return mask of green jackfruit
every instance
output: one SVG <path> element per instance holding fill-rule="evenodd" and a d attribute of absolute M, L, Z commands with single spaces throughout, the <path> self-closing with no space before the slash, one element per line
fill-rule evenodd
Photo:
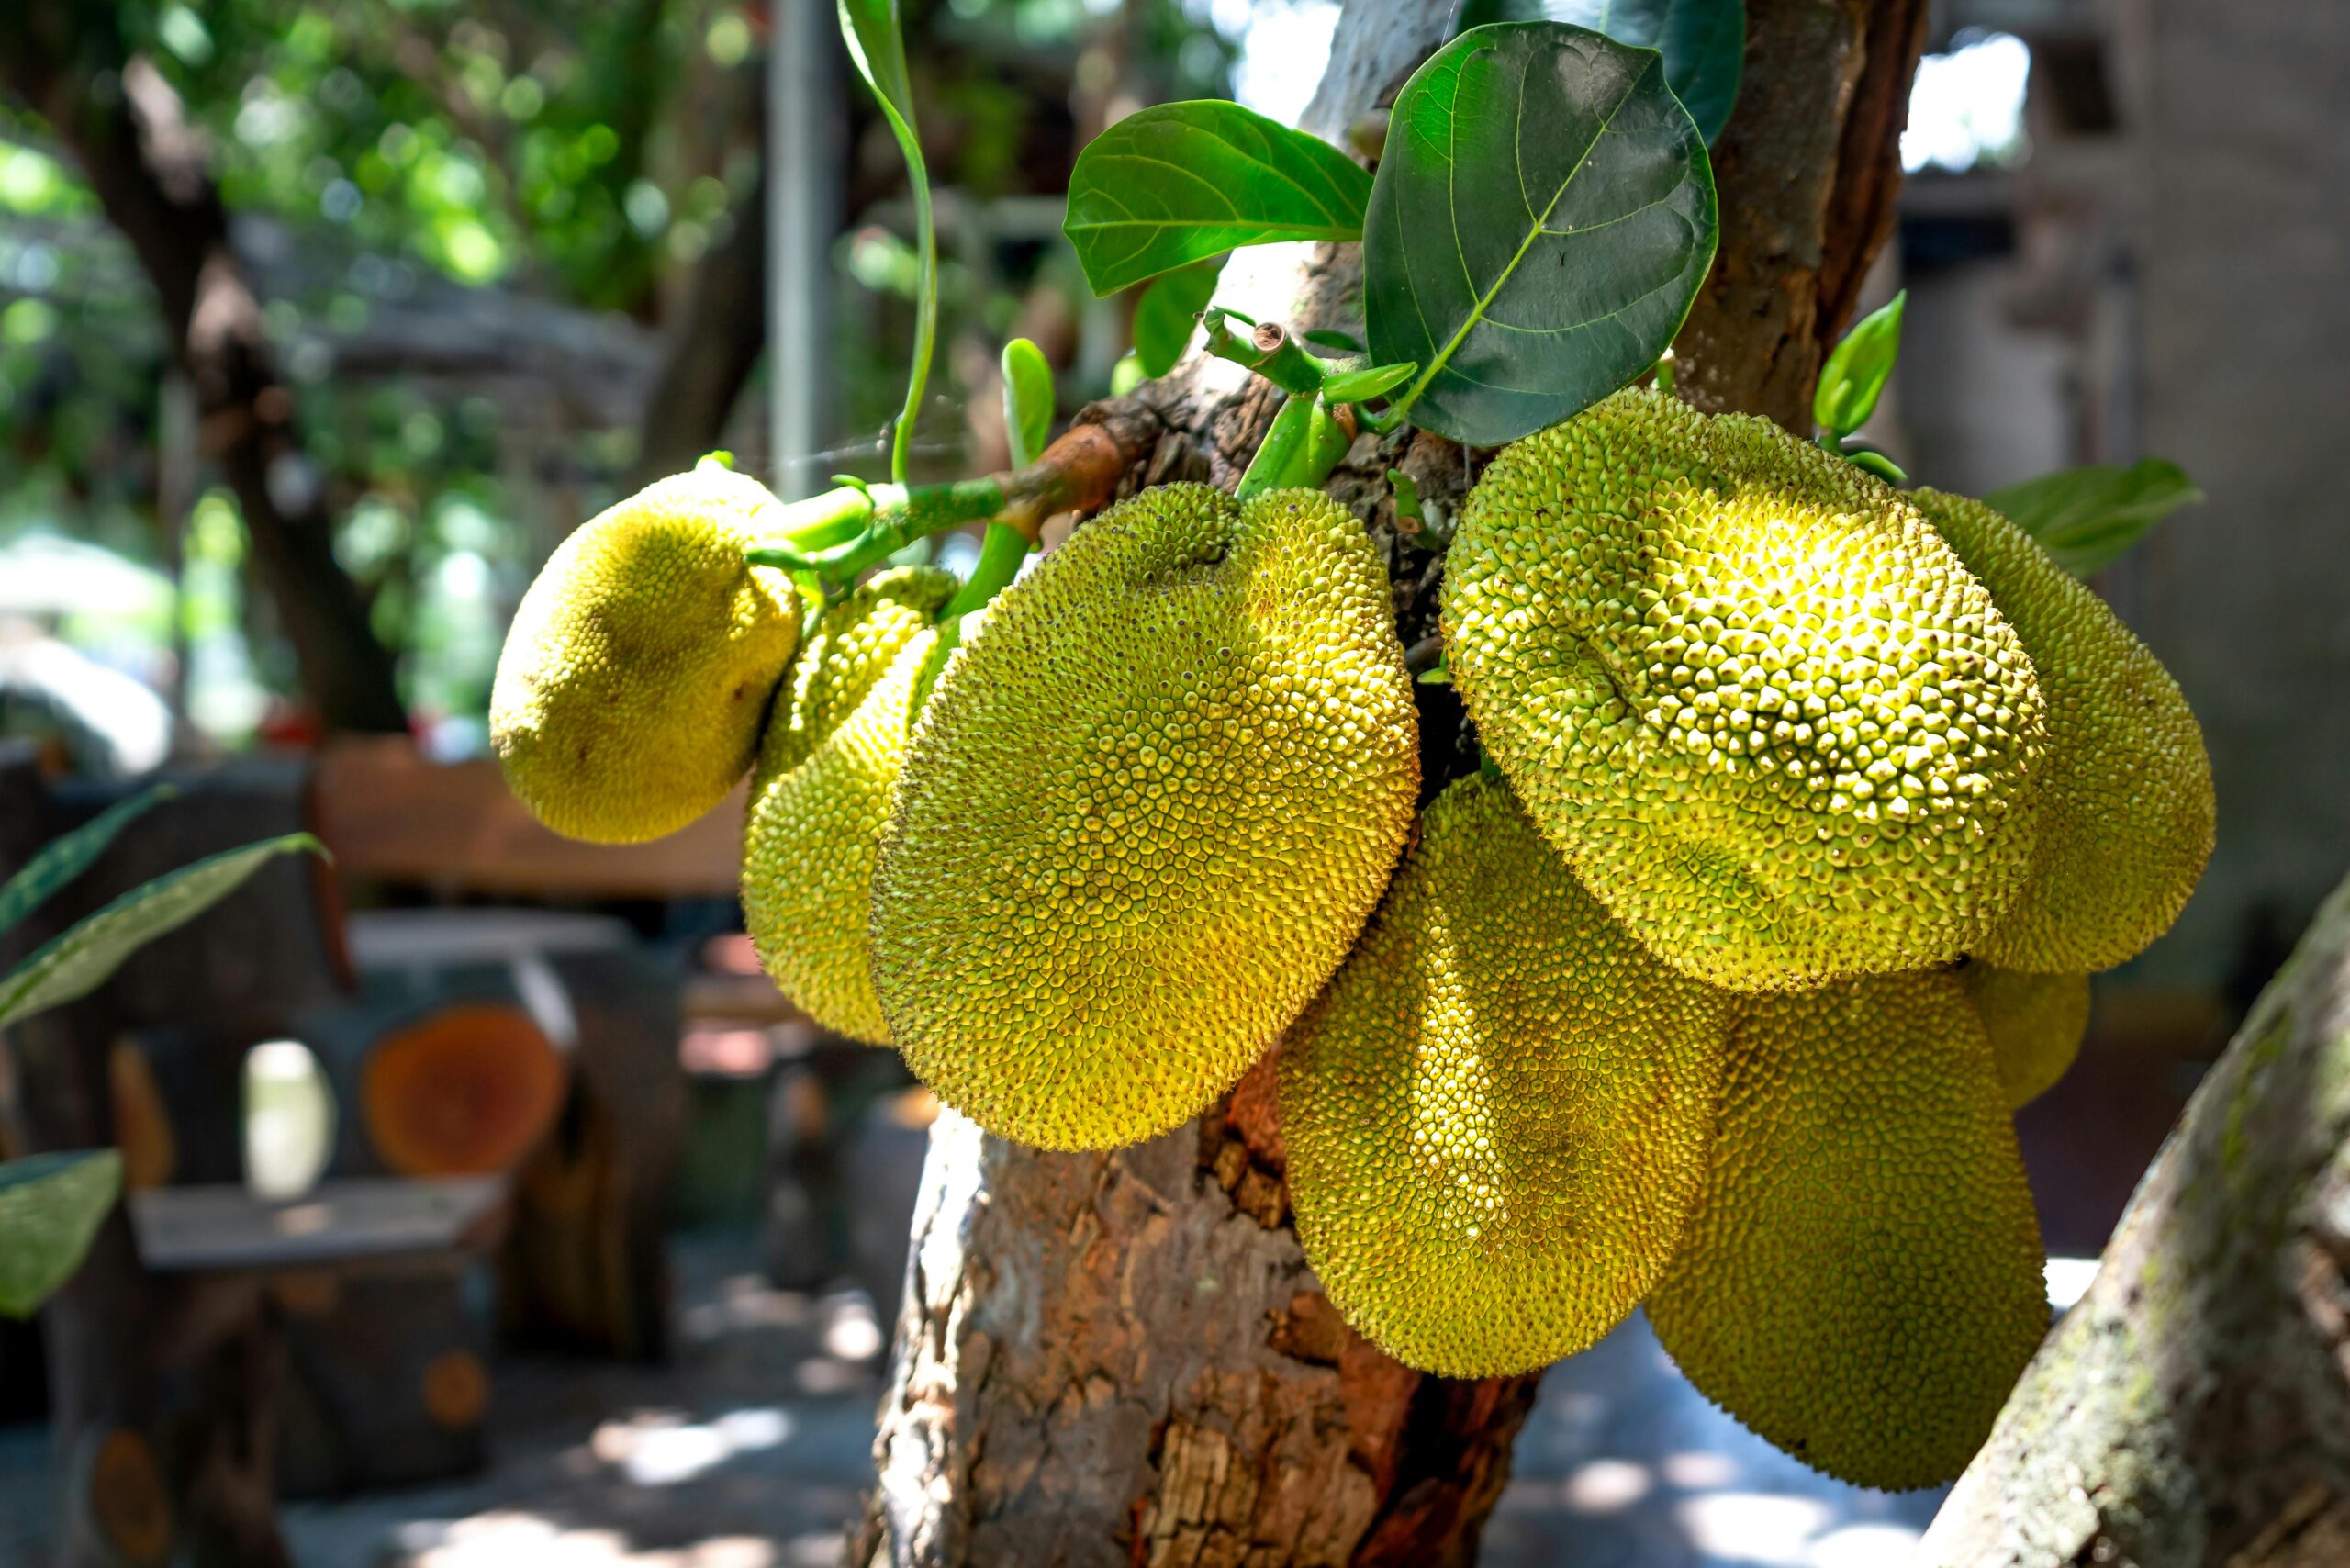
<path fill-rule="evenodd" d="M 712 808 L 750 768 L 770 700 L 800 643 L 801 611 L 798 595 L 783 574 L 745 563 L 762 513 L 778 504 L 758 483 L 708 459 L 692 472 L 659 481 L 583 525 L 557 548 L 522 599 L 500 654 L 490 704 L 491 737 L 510 789 L 543 824 L 570 837 L 608 844 L 645 841 L 678 829 Z"/>
<path fill-rule="evenodd" d="M 2038 846 L 2018 899 L 1970 951 L 1999 966 L 2041 972 L 2078 973 L 2108 968 L 2134 956 L 2169 927 L 2196 885 L 2213 846 L 2215 810 L 2210 771 L 2199 727 L 2173 678 L 2095 593 L 2055 564 L 2022 529 L 1980 501 L 1921 488 L 1913 502 L 1989 591 L 2032 660 L 2048 705 L 2051 758 L 2042 788 Z"/>
<path fill-rule="evenodd" d="M 875 980 L 894 1041 L 942 1099 L 998 1136 L 1052 1148 L 1112 1147 L 1154 1136 L 1199 1113 L 1267 1051 L 1336 968 L 1380 896 L 1413 819 L 1417 771 L 1415 713 L 1382 566 L 1359 521 L 1319 492 L 1279 491 L 1241 503 L 1204 486 L 1154 487 L 1102 515 L 993 601 L 984 626 L 949 661 L 920 718 L 875 871 L 872 930 Z"/>
<path fill-rule="evenodd" d="M 2044 707 L 2022 646 L 1957 558 L 1901 497 L 1847 463 L 1754 418 L 1702 416 L 1668 396 L 1636 389 L 1504 450 L 1472 491 L 1448 558 L 1442 615 L 1449 666 L 1483 740 L 1539 825 L 1598 899 L 1661 957 L 1709 983 L 1759 991 L 1946 962 L 1969 950 L 2019 890 L 2032 850 L 2031 787 L 2046 741 Z"/>
<path fill-rule="evenodd" d="M 1672 1259 L 1706 1170 L 1731 998 L 1662 964 L 1620 929 L 1544 842 L 1500 781 L 1472 777 L 1449 785 L 1424 812 L 1418 839 L 1356 950 L 1283 1044 L 1279 1109 L 1300 1241 L 1345 1319 L 1405 1365 L 1458 1378 L 1518 1373 L 1591 1345 L 1629 1313 Z"/>
<path fill-rule="evenodd" d="M 1987 1029 L 2003 1092 L 2010 1110 L 2019 1109 L 2053 1086 L 2069 1068 L 2081 1047 L 2090 1015 L 2091 993 L 2088 976 L 2036 974 L 2002 969 L 1975 959 L 1957 971 Z"/>
<path fill-rule="evenodd" d="M 875 852 L 938 642 L 934 618 L 957 588 L 953 575 L 924 566 L 883 572 L 824 611 L 792 675 L 762 743 L 745 828 L 742 890 L 747 927 L 765 967 L 781 991 L 828 1029 L 875 1045 L 890 1041 L 870 974 L 868 917 Z"/>
<path fill-rule="evenodd" d="M 1935 971 L 1860 978 L 1810 991 L 1751 998 L 1734 1031 L 1710 1170 L 1678 1256 L 1646 1305 L 1662 1342 L 1696 1387 L 1772 1443 L 1844 1481 L 1896 1490 L 1953 1478 L 1972 1456 L 2048 1327 L 2042 1253 L 2032 1203 L 1985 1027 L 1954 974 Z"/>

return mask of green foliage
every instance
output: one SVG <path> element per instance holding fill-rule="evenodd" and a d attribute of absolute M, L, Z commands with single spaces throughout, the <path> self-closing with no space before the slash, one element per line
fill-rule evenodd
<path fill-rule="evenodd" d="M 1546 20 L 1587 28 L 1628 45 L 1661 50 L 1666 80 L 1710 145 L 1719 134 L 1734 105 L 1742 75 L 1746 25 L 1744 0 L 1466 0 L 1457 31 L 1496 22 Z"/>
<path fill-rule="evenodd" d="M 61 888 L 85 870 L 129 823 L 176 792 L 171 786 L 159 786 L 116 803 L 89 823 L 54 839 L 41 848 L 0 888 L 0 937 L 4 935 Z"/>
<path fill-rule="evenodd" d="M 1029 339 L 1016 338 L 1006 343 L 1001 354 L 1004 421 L 1013 466 L 1018 469 L 1035 460 L 1047 442 L 1058 409 L 1053 372 L 1042 351 Z"/>
<path fill-rule="evenodd" d="M 1820 373 L 1814 399 L 1814 419 L 1832 441 L 1841 442 L 1869 420 L 1898 358 L 1907 289 L 1852 326 L 1830 353 Z"/>
<path fill-rule="evenodd" d="M 2132 548 L 2147 531 L 2177 509 L 2206 498 L 2188 476 L 2174 463 L 2149 457 L 2132 466 L 2088 465 L 2045 476 L 1991 493 L 1984 500 L 2031 534 L 2064 568 L 2077 577 L 2087 579 Z"/>
<path fill-rule="evenodd" d="M 1071 177 L 1064 228 L 1097 295 L 1103 295 L 1240 246 L 1286 241 L 1347 241 L 1360 237 L 1371 178 L 1337 148 L 1231 103 L 1197 101 L 1157 106 L 1124 118 L 1090 143 L 1080 155 Z"/>
<path fill-rule="evenodd" d="M 0 1316 L 28 1317 L 75 1272 L 120 1189 L 121 1158 L 111 1149 L 40 1155 L 0 1164 Z"/>
<path fill-rule="evenodd" d="M 1656 51 L 1629 48 L 1585 29 L 1539 22 L 1481 27 L 1454 40 L 1416 72 L 1397 100 L 1365 228 L 1366 307 L 1372 355 L 1383 362 L 1417 362 L 1423 369 L 1396 400 L 1422 427 L 1469 444 L 1497 445 L 1553 424 L 1614 391 L 1651 364 L 1671 342 L 1711 264 L 1718 229 L 1711 165 L 1697 129 L 1666 85 Z"/>
<path fill-rule="evenodd" d="M 209 856 L 124 894 L 40 948 L 0 980 L 0 1028 L 82 997 L 107 980 L 138 947 L 185 924 L 238 889 L 267 861 L 282 854 L 308 851 L 324 854 L 323 846 L 308 834 L 297 832 Z"/>
<path fill-rule="evenodd" d="M 1221 271 L 1220 263 L 1211 261 L 1162 274 L 1145 287 L 1136 301 L 1133 327 L 1135 351 L 1145 377 L 1153 378 L 1166 375 L 1179 362 L 1199 327 L 1198 315 L 1207 308 Z"/>
<path fill-rule="evenodd" d="M 921 412 L 934 349 L 938 308 L 937 247 L 929 174 L 915 125 L 916 116 L 897 0 L 838 0 L 840 29 L 852 59 L 887 121 L 906 164 L 915 214 L 917 273 L 915 286 L 917 321 L 906 397 L 893 432 L 890 467 L 893 483 L 907 483 L 916 416 Z"/>

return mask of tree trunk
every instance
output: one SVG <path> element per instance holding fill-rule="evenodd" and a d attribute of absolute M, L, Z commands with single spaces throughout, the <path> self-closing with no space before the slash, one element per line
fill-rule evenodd
<path fill-rule="evenodd" d="M 990 1138 L 951 1113 L 933 1131 L 876 1454 L 880 1482 L 852 1547 L 853 1562 L 921 1568 L 1003 1564 L 1438 1565 L 1470 1563 L 1534 1393 L 1535 1377 L 1463 1382 L 1424 1376 L 1395 1362 L 1342 1324 L 1305 1263 L 1290 1221 L 1270 1059 L 1197 1123 L 1144 1146 L 1098 1154 L 1047 1154 Z M 1811 381 L 1890 222 L 1901 114 L 1922 32 L 1925 0 L 1751 0 L 1747 89 L 1721 144 L 1722 254 L 1679 344 L 1684 386 L 1709 406 L 1758 409 L 1807 432 Z M 1184 476 L 1235 480 L 1275 403 L 1223 363 L 1194 360 L 1171 379 L 1080 419 L 1113 419 L 1133 460 L 1127 487 Z M 1329 488 L 1366 519 L 1387 560 L 1405 644 L 1434 633 L 1439 558 L 1397 530 L 1384 473 L 1401 466 L 1447 511 L 1465 490 L 1470 454 L 1431 436 L 1361 441 Z M 1381 102 L 1440 40 L 1449 7 L 1420 0 L 1350 0 L 1304 127 L 1330 138 Z M 1237 253 L 1218 297 L 1304 327 L 1336 323 L 1360 297 L 1360 255 L 1345 245 L 1284 263 L 1281 252 Z M 1449 688 L 1419 686 L 1425 793 L 1476 766 Z"/>
<path fill-rule="evenodd" d="M 2124 1215 L 2094 1283 L 2027 1369 L 1991 1436 L 1939 1514 L 1915 1560 L 1924 1568 L 2053 1568 L 2074 1563 L 2132 1562 L 2142 1568 L 2329 1568 L 2350 1561 L 2350 880 L 2334 893 L 2198 1092 Z"/>
<path fill-rule="evenodd" d="M 235 491 L 252 547 L 253 566 L 297 654 L 305 694 L 329 730 L 405 732 L 391 655 L 372 634 L 364 601 L 336 559 L 325 483 L 298 446 L 292 395 L 279 376 L 263 333 L 259 301 L 229 242 L 227 213 L 207 166 L 205 138 L 187 121 L 176 93 L 149 61 L 126 54 L 116 6 L 47 0 L 8 9 L 0 26 L 0 76 L 73 148 L 108 218 L 129 241 L 159 296 L 168 345 L 198 394 L 200 443 Z"/>

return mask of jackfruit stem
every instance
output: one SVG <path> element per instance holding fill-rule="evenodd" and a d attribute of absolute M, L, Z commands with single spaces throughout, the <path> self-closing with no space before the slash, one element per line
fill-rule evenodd
<path fill-rule="evenodd" d="M 1319 488 L 1345 455 L 1356 434 L 1357 417 L 1351 405 L 1333 406 L 1318 395 L 1293 394 L 1283 403 L 1236 490 L 1236 498 L 1244 500 L 1273 489 Z"/>
<path fill-rule="evenodd" d="M 983 607 L 1000 591 L 1013 581 L 1032 547 L 1032 541 L 1017 528 L 1001 521 L 990 521 L 984 533 L 980 554 L 969 576 L 940 613 L 941 622 L 955 621 Z"/>
<path fill-rule="evenodd" d="M 1237 363 L 1293 395 L 1311 396 L 1319 392 L 1330 375 L 1343 367 L 1312 353 L 1278 322 L 1253 324 L 1253 330 L 1245 336 L 1231 327 L 1234 312 L 1213 307 L 1200 318 L 1207 329 L 1207 348 L 1210 354 Z"/>

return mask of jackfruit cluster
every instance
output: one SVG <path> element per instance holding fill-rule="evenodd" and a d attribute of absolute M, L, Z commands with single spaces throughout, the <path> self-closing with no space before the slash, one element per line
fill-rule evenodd
<path fill-rule="evenodd" d="M 1693 1383 L 1774 1445 L 1845 1481 L 1890 1489 L 1932 1484 L 1958 1474 L 1979 1444 L 2049 1324 L 2037 1222 L 1986 1029 L 1956 976 L 1937 971 L 1863 977 L 1807 991 L 1748 997 L 1731 1037 L 1711 1166 L 1677 1255 L 1645 1305 L 1660 1339 Z"/>
<path fill-rule="evenodd" d="M 939 1097 L 998 1136 L 1052 1148 L 1104 1148 L 1157 1135 L 1198 1114 L 1271 1046 L 1343 958 L 1384 887 L 1412 821 L 1417 786 L 1416 723 L 1383 566 L 1359 521 L 1320 492 L 1278 491 L 1242 503 L 1201 485 L 1154 487 L 1102 515 L 990 604 L 984 624 L 949 660 L 918 720 L 874 873 L 873 974 L 892 1039 Z"/>
<path fill-rule="evenodd" d="M 1595 896 L 1651 950 L 1694 976 L 1733 990 L 1774 990 L 1953 961 L 1988 936 L 2033 863 L 2035 783 L 2048 744 L 2046 708 L 2023 645 L 1959 557 L 1904 499 L 1849 463 L 1753 418 L 1702 415 L 1665 394 L 1631 389 L 1503 451 L 1472 491 L 1448 558 L 1442 608 L 1448 666 L 1483 742 L 1544 834 Z"/>
<path fill-rule="evenodd" d="M 1475 776 L 1451 784 L 1425 811 L 1418 837 L 1354 954 L 1286 1039 L 1280 1058 L 1280 1114 L 1299 1238 L 1324 1287 L 1347 1320 L 1405 1363 L 1450 1377 L 1521 1373 L 1588 1347 L 1628 1314 L 1670 1261 L 1705 1173 L 1730 1011 L 1729 997 L 1662 964 L 1629 937 L 1547 846 L 1502 782 Z"/>
<path fill-rule="evenodd" d="M 888 1045 L 890 1037 L 871 978 L 867 925 L 875 852 L 928 677 L 934 674 L 940 636 L 934 622 L 958 585 L 950 573 L 917 566 L 882 573 L 822 612 L 762 741 L 746 822 L 741 888 L 747 928 L 765 968 L 780 991 L 823 1027 L 870 1044 Z"/>
<path fill-rule="evenodd" d="M 558 547 L 523 597 L 500 654 L 490 702 L 491 739 L 510 789 L 542 823 L 565 835 L 599 843 L 639 843 L 677 830 L 712 808 L 749 771 L 770 700 L 799 645 L 802 611 L 796 590 L 781 573 L 745 563 L 762 515 L 778 503 L 760 484 L 708 458 L 693 471 L 659 481 L 583 525 Z"/>
<path fill-rule="evenodd" d="M 2050 759 L 2041 784 L 2038 842 L 2018 893 L 1994 925 L 1969 944 L 1968 951 L 2002 968 L 2063 975 L 2106 969 L 2133 957 L 2171 925 L 2195 886 L 2212 848 L 2215 826 L 2213 786 L 2200 729 L 2173 678 L 2095 593 L 2058 566 L 2022 529 L 1981 501 L 1920 488 L 1909 498 L 1991 595 L 2022 642 L 2047 702 Z"/>

